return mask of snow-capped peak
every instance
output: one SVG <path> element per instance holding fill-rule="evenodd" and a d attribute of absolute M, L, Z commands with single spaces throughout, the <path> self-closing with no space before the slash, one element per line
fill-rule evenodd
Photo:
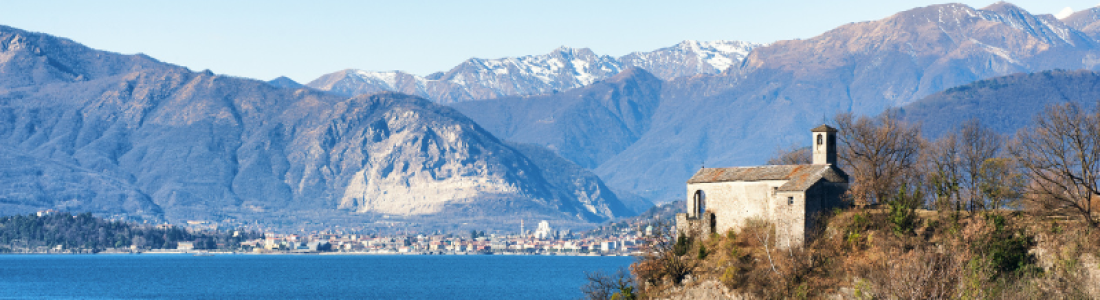
<path fill-rule="evenodd" d="M 347 70 L 348 76 L 356 78 L 363 81 L 382 86 L 384 90 L 393 91 L 397 90 L 397 87 L 402 79 L 410 79 L 422 84 L 424 80 L 422 77 L 398 71 L 376 71 L 354 70 Z"/>
<path fill-rule="evenodd" d="M 586 48 L 572 48 L 563 46 L 553 50 L 549 54 L 502 58 L 498 59 L 471 59 L 467 69 L 459 73 L 470 72 L 464 76 L 452 76 L 451 81 L 456 83 L 465 84 L 471 82 L 484 82 L 489 86 L 496 86 L 502 84 L 501 80 L 509 81 L 513 83 L 517 81 L 530 82 L 519 86 L 535 84 L 525 94 L 534 94 L 574 88 L 589 84 L 600 79 L 609 77 L 619 72 L 620 68 L 614 58 L 596 55 L 590 50 Z M 519 87 L 509 83 L 510 88 Z"/>
<path fill-rule="evenodd" d="M 709 41 L 685 40 L 673 46 L 648 52 L 635 52 L 622 57 L 618 60 L 626 67 L 640 67 L 663 79 L 668 79 L 699 74 L 713 74 L 722 72 L 740 63 L 752 49 L 763 45 L 748 42 L 719 40 Z"/>
<path fill-rule="evenodd" d="M 587 48 L 558 47 L 546 54 L 492 59 L 472 58 L 441 75 L 433 75 L 429 79 L 398 71 L 377 71 L 349 70 L 324 76 L 308 85 L 314 88 L 351 95 L 391 91 L 417 95 L 443 103 L 495 98 L 503 96 L 545 94 L 584 86 L 614 76 L 627 67 L 640 67 L 661 78 L 667 79 L 704 73 L 711 74 L 719 73 L 739 63 L 752 49 L 762 45 L 737 41 L 702 41 L 687 40 L 673 46 L 649 52 L 636 52 L 620 58 L 597 54 Z"/>

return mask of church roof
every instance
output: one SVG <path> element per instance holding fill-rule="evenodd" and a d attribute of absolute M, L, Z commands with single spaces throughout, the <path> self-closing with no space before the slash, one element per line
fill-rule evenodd
<path fill-rule="evenodd" d="M 837 129 L 834 128 L 825 124 L 819 126 L 812 129 L 811 128 L 811 132 L 837 132 Z"/>
<path fill-rule="evenodd" d="M 848 175 L 831 165 L 821 165 L 808 164 L 804 165 L 777 165 L 746 167 L 716 168 L 703 168 L 690 178 L 687 183 L 705 183 L 747 181 L 786 180 L 789 182 L 779 187 L 779 191 L 802 191 L 808 189 L 814 184 L 823 179 L 829 182 L 848 183 Z"/>

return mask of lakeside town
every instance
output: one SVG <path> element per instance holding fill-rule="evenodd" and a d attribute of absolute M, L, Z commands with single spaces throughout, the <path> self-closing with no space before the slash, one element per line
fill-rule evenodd
<path fill-rule="evenodd" d="M 473 230 L 463 234 L 436 232 L 428 234 L 411 232 L 395 234 L 369 234 L 331 230 L 297 233 L 263 232 L 221 227 L 216 223 L 205 221 L 193 221 L 178 225 L 168 224 L 135 224 L 119 220 L 99 219 L 110 224 L 133 224 L 134 228 L 125 231 L 136 232 L 143 228 L 151 233 L 138 234 L 134 237 L 118 239 L 104 247 L 90 247 L 86 244 L 66 247 L 62 244 L 20 244 L 18 239 L 7 242 L 7 253 L 79 254 L 84 253 L 192 253 L 198 255 L 209 255 L 213 253 L 254 254 L 370 254 L 393 255 L 554 255 L 577 256 L 623 256 L 640 254 L 645 237 L 655 234 L 652 226 L 643 226 L 630 221 L 612 222 L 587 231 L 555 230 L 549 221 L 542 220 L 531 230 L 522 223 L 514 233 L 490 233 Z M 36 220 L 48 220 L 53 217 L 70 215 L 52 210 L 44 210 L 28 216 Z M 71 215 L 73 220 L 82 215 Z M 163 241 L 155 240 L 163 235 Z"/>
<path fill-rule="evenodd" d="M 591 237 L 572 233 L 568 230 L 553 231 L 547 221 L 542 221 L 535 230 L 512 235 L 489 234 L 483 236 L 475 231 L 467 236 L 457 236 L 453 234 L 375 236 L 355 234 L 325 233 L 317 233 L 305 235 L 293 234 L 265 234 L 263 238 L 242 242 L 240 246 L 250 248 L 252 253 L 323 253 L 455 255 L 593 255 L 614 256 L 640 254 L 642 240 L 646 234 L 652 234 L 652 227 L 646 228 L 650 231 L 639 234 L 637 230 L 626 228 L 617 233 L 599 237 Z M 181 246 L 180 250 L 185 250 L 186 246 Z"/>

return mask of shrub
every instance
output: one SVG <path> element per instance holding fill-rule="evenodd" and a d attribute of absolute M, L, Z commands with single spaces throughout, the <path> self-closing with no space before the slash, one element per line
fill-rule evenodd
<path fill-rule="evenodd" d="M 686 255 L 692 243 L 692 239 L 680 233 L 673 248 L 673 251 L 676 256 L 681 256 Z"/>
<path fill-rule="evenodd" d="M 915 210 L 923 197 L 922 192 L 918 189 L 913 189 L 912 193 L 906 192 L 909 188 L 903 185 L 898 192 L 887 204 L 889 208 L 888 220 L 894 233 L 900 236 L 906 234 L 911 233 L 914 229 L 916 225 L 916 219 Z"/>
<path fill-rule="evenodd" d="M 611 300 L 635 300 L 636 296 L 633 292 L 633 287 L 627 286 L 622 288 L 617 292 L 612 295 Z"/>
<path fill-rule="evenodd" d="M 865 230 L 870 223 L 869 218 L 862 213 L 857 213 L 853 215 L 851 224 L 849 226 L 848 231 L 852 232 L 856 232 L 860 231 Z"/>
<path fill-rule="evenodd" d="M 599 271 L 592 273 L 585 273 L 587 282 L 581 289 L 582 293 L 587 300 L 606 300 L 610 299 L 625 300 L 635 300 L 636 296 L 633 291 L 634 280 L 629 273 L 620 268 L 615 274 L 609 274 Z"/>
<path fill-rule="evenodd" d="M 1023 270 L 1034 262 L 1034 257 L 1028 253 L 1029 249 L 1035 245 L 1033 239 L 1022 230 L 1014 232 L 1006 229 L 1006 220 L 1004 216 L 993 214 L 987 215 L 987 217 L 994 226 L 994 230 L 989 235 L 986 240 L 986 245 L 977 245 L 983 248 L 993 268 L 1002 273 L 1007 273 L 1021 271 Z"/>

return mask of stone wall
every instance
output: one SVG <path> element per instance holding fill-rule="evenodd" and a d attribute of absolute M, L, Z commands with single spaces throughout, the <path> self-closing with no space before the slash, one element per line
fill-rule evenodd
<path fill-rule="evenodd" d="M 684 213 L 680 213 L 676 215 L 676 227 L 678 233 L 687 236 L 699 237 L 705 239 L 710 236 L 713 231 L 714 218 L 715 214 L 710 212 L 703 214 L 702 218 L 696 218 Z"/>
<path fill-rule="evenodd" d="M 720 234 L 729 230 L 740 231 L 750 219 L 759 219 L 769 221 L 775 226 L 775 244 L 780 247 L 799 246 L 809 241 L 819 217 L 829 213 L 834 208 L 845 206 L 841 198 L 847 188 L 847 184 L 819 182 L 804 192 L 798 191 L 776 191 L 787 181 L 776 180 L 774 181 L 700 183 L 687 184 L 687 214 L 677 214 L 677 225 L 679 232 L 699 234 L 703 238 L 709 237 L 711 230 L 709 224 L 714 223 L 713 231 Z M 698 211 L 693 200 L 694 193 L 701 190 L 704 194 L 704 203 L 705 213 L 699 217 L 694 212 Z"/>
<path fill-rule="evenodd" d="M 773 197 L 776 188 L 787 182 L 782 180 L 773 180 L 769 181 L 741 182 L 697 183 L 687 185 L 688 207 L 688 212 L 697 211 L 691 198 L 698 189 L 704 191 L 705 211 L 713 213 L 715 220 L 715 232 L 722 233 L 731 230 L 739 231 L 745 225 L 745 221 L 752 218 L 771 220 L 774 215 Z"/>
<path fill-rule="evenodd" d="M 775 226 L 775 245 L 779 247 L 796 247 L 803 244 L 807 225 L 805 212 L 807 207 L 807 198 L 804 192 L 785 191 L 783 192 L 778 192 L 774 199 L 775 213 L 771 220 Z"/>

